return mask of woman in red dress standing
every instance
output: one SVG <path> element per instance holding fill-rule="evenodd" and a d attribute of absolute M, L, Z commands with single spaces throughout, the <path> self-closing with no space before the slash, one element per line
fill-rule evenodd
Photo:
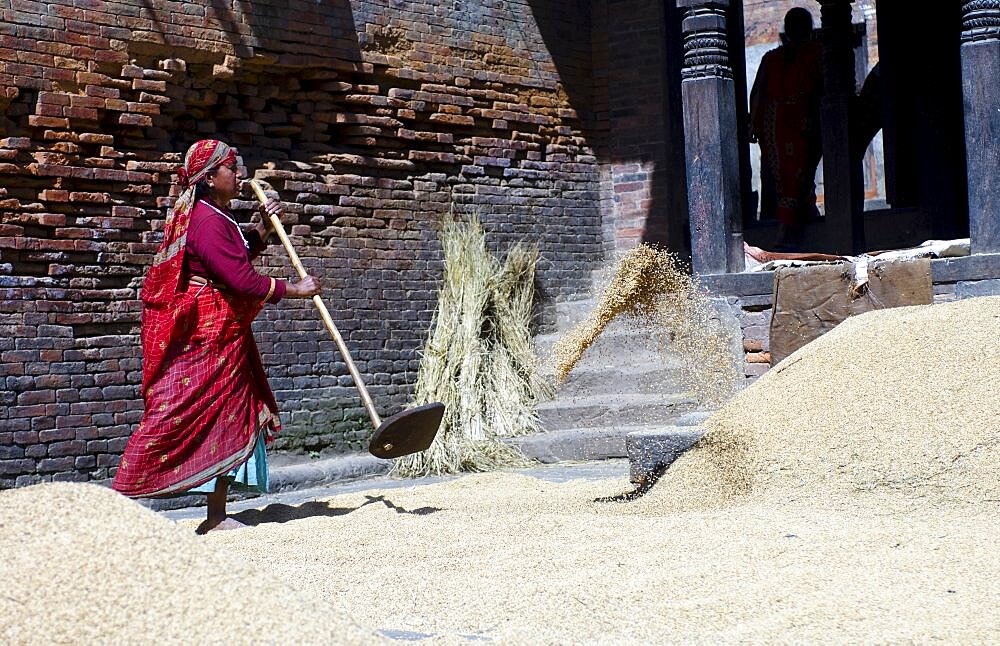
<path fill-rule="evenodd" d="M 791 251 L 797 246 L 803 229 L 807 222 L 818 215 L 814 179 L 822 152 L 820 117 L 820 104 L 822 92 L 822 54 L 820 46 L 812 40 L 813 23 L 811 14 L 805 8 L 797 7 L 787 11 L 784 23 L 783 44 L 764 54 L 750 96 L 751 141 L 757 141 L 761 147 L 762 181 L 773 181 L 776 200 L 776 217 L 780 224 L 779 245 Z M 769 194 L 769 187 L 762 186 L 762 194 Z"/>
<path fill-rule="evenodd" d="M 240 525 L 226 516 L 226 499 L 231 481 L 266 492 L 267 466 L 264 446 L 280 427 L 277 408 L 251 330 L 251 324 L 265 302 L 276 303 L 283 298 L 309 298 L 322 292 L 318 281 L 310 276 L 294 284 L 260 275 L 250 263 L 264 249 L 271 230 L 262 223 L 244 234 L 227 204 L 240 193 L 241 174 L 235 150 L 219 140 L 201 140 L 190 146 L 178 174 L 182 191 L 165 226 L 163 242 L 144 280 L 142 325 L 144 416 L 128 442 L 113 482 L 114 489 L 134 498 L 159 497 L 194 491 L 207 493 L 207 517 L 197 532 Z M 263 209 L 266 215 L 281 214 L 280 203 L 272 199 Z"/>

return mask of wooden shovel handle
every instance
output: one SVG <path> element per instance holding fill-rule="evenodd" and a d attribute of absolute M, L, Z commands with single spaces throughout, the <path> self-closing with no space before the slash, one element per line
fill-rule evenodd
<path fill-rule="evenodd" d="M 375 408 L 371 397 L 344 341 L 320 295 L 313 295 L 312 301 L 318 310 L 325 325 L 336 343 L 341 354 L 348 368 L 368 414 L 375 429 L 381 425 L 381 419 Z M 269 215 L 270 223 L 277 234 L 300 278 L 305 278 L 307 273 L 290 241 L 278 216 Z M 267 204 L 268 199 L 259 183 L 252 179 L 247 181 L 263 206 Z"/>

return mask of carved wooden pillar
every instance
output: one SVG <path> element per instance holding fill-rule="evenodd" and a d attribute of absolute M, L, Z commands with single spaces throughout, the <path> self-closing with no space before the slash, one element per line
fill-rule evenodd
<path fill-rule="evenodd" d="M 821 7 L 824 91 L 821 106 L 824 189 L 828 250 L 837 253 L 858 253 L 864 251 L 863 196 L 862 170 L 860 164 L 853 163 L 851 152 L 850 112 L 856 95 L 856 86 L 851 5 L 854 0 L 819 0 Z"/>
<path fill-rule="evenodd" d="M 1000 253 L 1000 193 L 997 189 L 997 178 L 1000 167 L 1000 47 L 1000 0 L 967 0 L 962 4 L 963 16 L 962 44 L 961 48 L 970 228 L 971 244 L 973 253 Z"/>
<path fill-rule="evenodd" d="M 696 274 L 730 273 L 744 271 L 741 191 L 735 92 L 727 38 L 726 12 L 730 4 L 729 0 L 678 0 L 678 6 L 683 12 L 684 57 L 681 84 L 684 120 L 689 222 L 692 242 L 692 267 Z"/>

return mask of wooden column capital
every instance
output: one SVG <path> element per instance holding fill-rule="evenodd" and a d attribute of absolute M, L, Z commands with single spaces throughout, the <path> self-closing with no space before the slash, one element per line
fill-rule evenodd
<path fill-rule="evenodd" d="M 683 12 L 682 28 L 684 43 L 684 59 L 682 69 L 682 79 L 709 77 L 732 78 L 733 73 L 729 55 L 726 13 L 730 5 L 729 0 L 678 0 L 678 6 Z"/>
<path fill-rule="evenodd" d="M 972 42 L 988 40 L 1000 40 L 1000 0 L 966 0 L 962 5 L 963 18 L 962 37 L 962 42 Z"/>

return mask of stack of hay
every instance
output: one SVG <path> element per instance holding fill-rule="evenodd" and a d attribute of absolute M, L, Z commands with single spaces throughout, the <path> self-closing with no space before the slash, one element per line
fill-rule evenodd
<path fill-rule="evenodd" d="M 429 450 L 396 460 L 394 473 L 407 476 L 490 470 L 501 467 L 526 465 L 527 459 L 501 439 L 541 431 L 536 404 L 549 390 L 537 372 L 530 327 L 538 249 L 519 244 L 511 248 L 502 263 L 487 251 L 484 230 L 475 217 L 468 222 L 445 220 L 441 236 L 444 258 L 444 283 L 441 288 L 432 332 L 420 364 L 415 392 L 416 404 L 440 401 L 447 407 L 441 429 Z"/>

